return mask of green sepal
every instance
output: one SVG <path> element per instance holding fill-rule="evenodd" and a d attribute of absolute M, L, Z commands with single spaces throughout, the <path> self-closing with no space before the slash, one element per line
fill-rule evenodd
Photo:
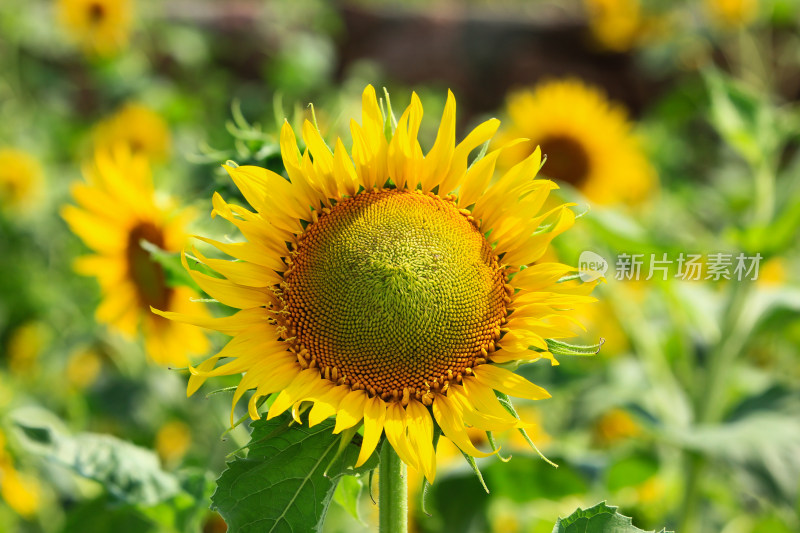
<path fill-rule="evenodd" d="M 512 456 L 504 457 L 498 453 L 500 448 L 498 448 L 495 442 L 493 433 L 490 431 L 486 431 L 487 439 L 493 451 L 500 461 L 507 462 L 511 460 Z"/>
<path fill-rule="evenodd" d="M 495 390 L 495 394 L 502 406 L 515 418 L 519 420 L 520 418 L 507 394 Z M 558 465 L 547 458 L 538 448 L 532 440 L 525 429 L 526 428 L 517 428 L 518 430 L 529 445 L 542 459 L 553 467 L 558 468 Z"/>
<path fill-rule="evenodd" d="M 225 387 L 218 389 L 213 390 L 207 393 L 206 396 L 207 399 L 213 396 L 226 393 L 233 392 L 237 389 L 237 386 L 232 386 L 228 387 Z"/>
<path fill-rule="evenodd" d="M 480 150 L 476 156 L 469 165 L 468 170 L 476 163 L 485 157 L 489 147 L 491 140 L 488 140 L 482 144 Z"/>
<path fill-rule="evenodd" d="M 386 109 L 383 108 L 383 99 L 381 99 L 381 109 L 384 114 L 385 119 L 384 128 L 384 132 L 387 140 L 391 140 L 397 127 L 397 121 L 394 115 L 388 90 L 386 87 L 383 87 Z"/>
<path fill-rule="evenodd" d="M 601 348 L 605 341 L 605 339 L 601 338 L 599 343 L 592 345 L 574 345 L 551 339 L 546 339 L 548 350 L 553 356 L 595 356 L 600 352 Z"/>
<path fill-rule="evenodd" d="M 459 449 L 459 450 L 464 458 L 470 466 L 486 493 L 490 493 L 490 491 L 475 460 L 475 458 L 469 454 Z"/>

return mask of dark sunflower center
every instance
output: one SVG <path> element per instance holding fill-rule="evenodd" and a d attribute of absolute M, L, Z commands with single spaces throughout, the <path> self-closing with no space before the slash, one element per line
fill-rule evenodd
<path fill-rule="evenodd" d="M 149 253 L 140 246 L 143 239 L 161 248 L 164 246 L 164 238 L 162 230 L 150 222 L 143 222 L 134 227 L 129 233 L 126 254 L 129 277 L 133 282 L 140 305 L 148 310 L 150 306 L 160 309 L 167 309 L 171 290 L 166 283 L 166 276 L 162 266 L 153 261 Z"/>
<path fill-rule="evenodd" d="M 106 12 L 106 8 L 102 3 L 98 2 L 93 2 L 88 5 L 88 14 L 90 22 L 95 23 L 99 23 L 105 16 Z"/>
<path fill-rule="evenodd" d="M 470 371 L 473 366 L 485 361 L 486 349 L 492 349 L 506 311 L 504 274 L 483 235 L 452 203 L 436 196 L 403 190 L 365 192 L 338 204 L 308 227 L 293 255 L 283 295 L 290 336 L 295 336 L 295 348 L 308 363 L 318 366 L 325 377 L 382 396 L 423 395 Z"/>
<path fill-rule="evenodd" d="M 590 162 L 588 154 L 580 142 L 568 136 L 562 136 L 550 136 L 543 139 L 539 142 L 543 154 L 547 154 L 547 160 L 542 170 L 544 174 L 555 180 L 568 183 L 578 188 L 585 183 L 590 173 Z"/>

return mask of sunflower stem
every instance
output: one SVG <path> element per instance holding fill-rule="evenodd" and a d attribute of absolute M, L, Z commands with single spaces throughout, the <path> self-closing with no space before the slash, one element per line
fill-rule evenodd
<path fill-rule="evenodd" d="M 379 484 L 379 533 L 407 533 L 408 527 L 408 503 L 406 466 L 391 445 L 385 441 L 381 447 L 380 457 Z"/>

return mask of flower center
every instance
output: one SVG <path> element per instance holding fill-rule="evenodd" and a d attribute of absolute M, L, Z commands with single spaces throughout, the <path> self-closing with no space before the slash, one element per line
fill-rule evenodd
<path fill-rule="evenodd" d="M 589 176 L 590 168 L 590 160 L 585 148 L 577 141 L 571 137 L 564 135 L 554 135 L 546 137 L 539 142 L 543 154 L 547 155 L 548 157 L 542 172 L 552 179 L 570 184 L 576 187 L 583 185 Z"/>
<path fill-rule="evenodd" d="M 445 391 L 452 379 L 458 381 L 476 365 L 484 362 L 500 333 L 500 325 L 506 315 L 505 276 L 492 249 L 477 227 L 450 201 L 431 195 L 399 189 L 363 192 L 323 212 L 317 221 L 309 225 L 291 256 L 283 291 L 287 329 L 301 363 L 319 367 L 324 377 L 382 397 L 429 399 L 431 389 Z"/>
<path fill-rule="evenodd" d="M 140 241 L 143 239 L 161 248 L 164 248 L 164 238 L 162 230 L 150 222 L 142 222 L 132 228 L 129 234 L 126 252 L 129 278 L 133 281 L 139 302 L 142 307 L 149 310 L 150 306 L 160 309 L 164 309 L 168 306 L 171 290 L 166 283 L 166 276 L 162 266 L 155 262 L 147 251 L 141 247 Z"/>
<path fill-rule="evenodd" d="M 96 24 L 100 22 L 105 16 L 106 12 L 106 8 L 102 3 L 98 2 L 93 2 L 88 5 L 88 12 L 89 20 L 92 24 Z"/>

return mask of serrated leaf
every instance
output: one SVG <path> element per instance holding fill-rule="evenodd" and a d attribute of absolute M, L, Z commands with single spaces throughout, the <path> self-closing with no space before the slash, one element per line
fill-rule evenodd
<path fill-rule="evenodd" d="M 648 533 L 634 526 L 630 517 L 619 514 L 616 507 L 607 506 L 604 501 L 588 509 L 578 509 L 566 518 L 559 518 L 552 533 Z M 663 528 L 660 533 L 668 533 Z"/>
<path fill-rule="evenodd" d="M 113 499 L 124 503 L 149 506 L 168 500 L 181 492 L 177 478 L 161 469 L 158 458 L 153 452 L 109 435 L 83 433 L 71 436 L 61 432 L 52 427 L 31 422 L 16 420 L 27 449 L 72 471 L 78 475 L 101 483 Z"/>
<path fill-rule="evenodd" d="M 229 533 L 294 533 L 310 531 L 320 531 L 329 505 L 340 477 L 349 474 L 362 474 L 375 468 L 379 462 L 375 453 L 359 468 L 354 467 L 360 448 L 350 442 L 340 455 L 336 456 L 341 435 L 333 435 L 334 421 L 326 421 L 310 428 L 306 425 L 289 425 L 292 416 L 285 414 L 269 421 L 259 420 L 250 424 L 253 429 L 247 457 L 233 460 L 217 481 L 217 489 L 212 497 L 213 508 L 222 515 L 229 527 Z"/>

